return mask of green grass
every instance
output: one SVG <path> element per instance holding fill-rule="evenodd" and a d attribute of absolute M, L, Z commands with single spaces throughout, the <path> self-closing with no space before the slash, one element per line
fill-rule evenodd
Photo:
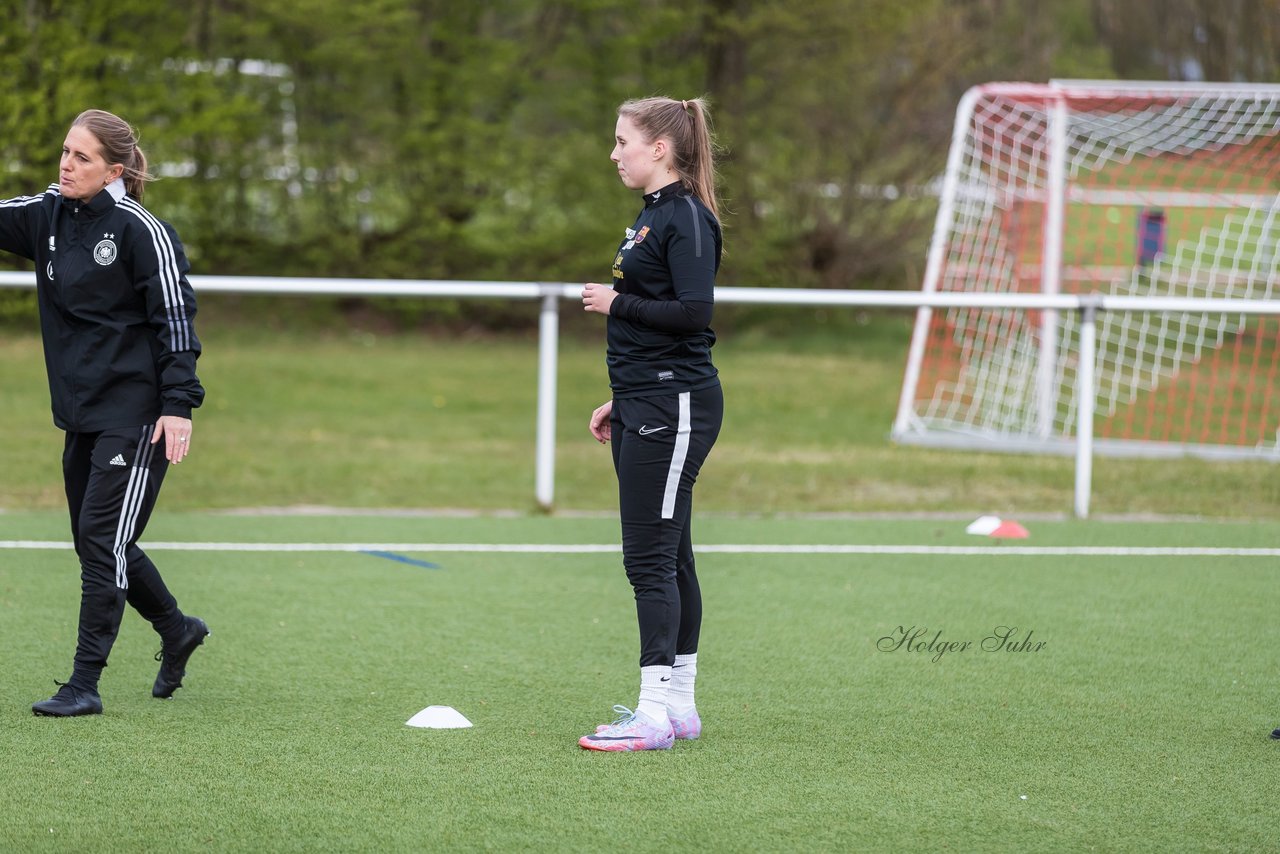
<path fill-rule="evenodd" d="M 575 740 L 636 693 L 634 612 L 617 554 L 414 553 L 441 568 L 426 570 L 359 553 L 152 552 L 184 607 L 208 620 L 214 634 L 193 659 L 186 685 L 170 703 L 150 699 L 156 637 L 130 613 L 102 682 L 104 716 L 70 720 L 34 719 L 26 708 L 68 674 L 79 582 L 70 551 L 0 551 L 0 713 L 7 745 L 0 771 L 0 848 L 17 851 L 206 849 L 218 851 L 415 850 L 985 850 L 1238 851 L 1271 849 L 1280 831 L 1275 766 L 1280 746 L 1265 736 L 1280 720 L 1275 683 L 1275 558 L 1221 557 L 703 554 L 698 563 L 707 605 L 698 683 L 705 738 L 653 755 L 603 755 L 579 750 Z M 204 513 L 160 513 L 148 540 L 614 543 L 617 521 L 607 518 L 266 518 Z M 987 545 L 957 522 L 706 518 L 696 524 L 699 543 L 892 543 Z M 1275 546 L 1277 523 L 1120 524 L 1031 522 L 1031 545 L 1128 545 Z M 953 652 L 934 662 L 927 653 L 877 650 L 877 640 L 910 625 L 977 643 L 1004 624 L 1047 644 L 1040 652 Z M 0 514 L 0 539 L 66 539 L 61 513 Z M 414 730 L 403 722 L 428 704 L 453 705 L 475 723 L 469 731 Z"/>
<path fill-rule="evenodd" d="M 162 506 L 167 510 L 297 505 L 533 510 L 537 343 L 526 337 L 438 338 L 415 334 L 331 333 L 237 328 L 225 318 L 202 327 L 206 351 L 199 368 L 210 395 L 197 416 L 194 453 L 167 481 Z M 1069 458 L 990 455 L 893 446 L 887 438 L 897 403 L 909 334 L 909 318 L 882 314 L 865 323 L 838 322 L 819 310 L 805 321 L 814 334 L 771 336 L 755 328 L 726 332 L 715 350 L 726 391 L 726 424 L 698 486 L 698 508 L 716 512 L 841 512 L 1068 513 L 1072 507 L 1073 463 Z M 1092 510 L 1097 514 L 1151 514 L 1280 519 L 1280 481 L 1271 465 L 1100 459 L 1095 462 Z M 63 504 L 60 471 L 61 434 L 51 426 L 39 339 L 33 334 L 9 333 L 0 338 L 0 472 L 0 509 L 57 509 Z M 585 427 L 590 410 L 609 397 L 600 336 L 573 334 L 561 339 L 555 507 L 565 511 L 604 510 L 617 506 L 609 452 L 591 440 Z"/>

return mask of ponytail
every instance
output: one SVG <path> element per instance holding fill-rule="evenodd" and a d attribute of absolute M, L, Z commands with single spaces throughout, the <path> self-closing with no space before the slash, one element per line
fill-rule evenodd
<path fill-rule="evenodd" d="M 141 201 L 147 183 L 155 178 L 147 172 L 148 163 L 146 156 L 137 143 L 137 135 L 133 128 L 121 118 L 106 111 L 91 109 L 83 112 L 72 122 L 73 127 L 80 126 L 92 133 L 102 146 L 102 154 L 108 165 L 120 164 L 123 168 L 122 177 L 128 194 Z"/>
<path fill-rule="evenodd" d="M 132 154 L 132 163 L 125 166 L 125 170 L 122 176 L 125 180 L 126 192 L 141 202 L 146 182 L 155 179 L 147 172 L 148 161 L 142 149 L 135 143 Z"/>
<path fill-rule="evenodd" d="M 661 138 L 669 140 L 673 151 L 673 164 L 681 183 L 701 201 L 719 219 L 716 189 L 715 150 L 713 131 L 705 99 L 697 98 L 677 101 L 663 96 L 624 102 L 618 109 L 619 116 L 627 116 L 649 142 Z"/>

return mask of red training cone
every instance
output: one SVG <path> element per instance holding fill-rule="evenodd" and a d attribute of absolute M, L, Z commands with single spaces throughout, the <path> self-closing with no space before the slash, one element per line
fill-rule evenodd
<path fill-rule="evenodd" d="M 999 526 L 988 535 L 993 538 L 1028 538 L 1029 536 L 1027 529 L 1017 522 L 1012 520 L 1003 520 Z"/>

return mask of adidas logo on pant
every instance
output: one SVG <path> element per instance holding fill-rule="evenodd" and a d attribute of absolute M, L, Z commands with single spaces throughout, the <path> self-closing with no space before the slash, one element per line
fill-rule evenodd
<path fill-rule="evenodd" d="M 114 458 L 109 461 L 109 464 L 113 466 L 127 466 L 128 464 L 124 458 L 122 454 L 117 454 Z"/>

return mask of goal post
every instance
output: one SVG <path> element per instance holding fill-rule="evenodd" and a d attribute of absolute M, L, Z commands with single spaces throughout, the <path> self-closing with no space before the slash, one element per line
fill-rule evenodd
<path fill-rule="evenodd" d="M 1067 80 L 1041 84 L 992 83 L 970 89 L 959 103 L 923 285 L 926 293 L 1022 293 L 1269 300 L 1280 295 L 1280 86 Z M 1280 459 L 1280 316 L 1137 310 L 1098 312 L 1092 337 L 1092 447 L 1097 454 Z M 897 442 L 1006 452 L 1076 453 L 1080 413 L 1081 323 L 1076 311 L 923 307 L 917 313 L 893 435 Z"/>

